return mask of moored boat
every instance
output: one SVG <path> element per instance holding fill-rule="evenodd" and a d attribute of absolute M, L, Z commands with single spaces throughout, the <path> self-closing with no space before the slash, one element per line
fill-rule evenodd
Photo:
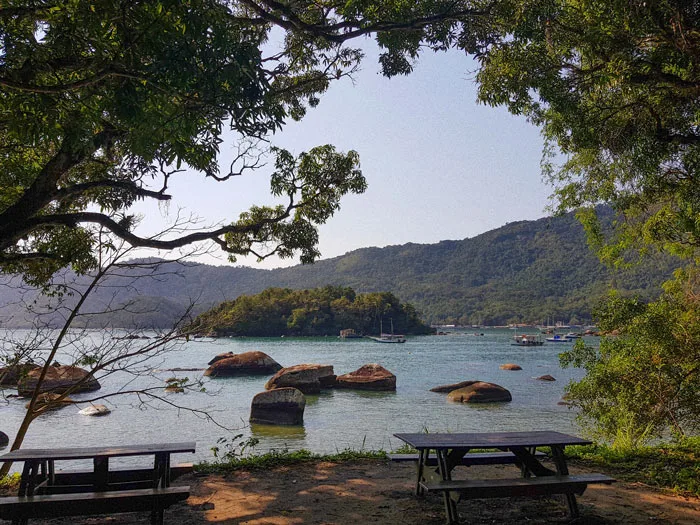
<path fill-rule="evenodd" d="M 373 340 L 377 342 L 384 343 L 405 343 L 406 339 L 404 335 L 396 334 L 393 333 L 393 318 L 391 321 L 391 334 L 383 333 L 383 327 L 381 319 L 380 322 L 380 333 L 379 337 L 369 336 L 368 337 Z"/>
<path fill-rule="evenodd" d="M 546 338 L 547 343 L 548 342 L 571 342 L 574 340 L 563 335 L 556 334 L 551 337 Z"/>
<path fill-rule="evenodd" d="M 514 335 L 511 345 L 516 346 L 541 346 L 545 343 L 539 335 L 522 334 L 520 335 Z"/>

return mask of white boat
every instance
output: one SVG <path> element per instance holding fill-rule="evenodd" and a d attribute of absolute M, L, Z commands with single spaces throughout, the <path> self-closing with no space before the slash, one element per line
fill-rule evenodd
<path fill-rule="evenodd" d="M 383 328 L 382 321 L 380 318 L 380 333 L 379 337 L 369 336 L 369 338 L 377 342 L 384 343 L 405 343 L 406 339 L 404 335 L 394 334 L 393 331 L 393 318 L 391 321 L 391 334 L 383 333 Z"/>
<path fill-rule="evenodd" d="M 522 334 L 520 335 L 514 335 L 511 345 L 518 346 L 541 346 L 545 343 L 539 335 Z"/>
<path fill-rule="evenodd" d="M 572 342 L 573 339 L 566 337 L 567 336 L 557 334 L 547 338 L 546 339 L 547 342 Z"/>

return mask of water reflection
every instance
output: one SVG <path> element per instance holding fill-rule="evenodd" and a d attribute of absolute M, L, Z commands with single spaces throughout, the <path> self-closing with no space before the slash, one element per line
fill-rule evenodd
<path fill-rule="evenodd" d="M 251 424 L 250 428 L 252 436 L 259 439 L 266 438 L 287 439 L 295 441 L 300 441 L 306 439 L 306 429 L 302 426 L 285 426 L 258 424 Z"/>

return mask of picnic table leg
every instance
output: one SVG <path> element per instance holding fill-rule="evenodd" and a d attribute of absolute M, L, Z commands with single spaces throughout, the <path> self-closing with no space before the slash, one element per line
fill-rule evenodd
<path fill-rule="evenodd" d="M 415 492 L 416 496 L 423 496 L 424 492 L 420 484 L 423 479 L 424 469 L 427 462 L 428 457 L 429 453 L 429 449 L 422 449 L 419 451 L 419 455 L 417 467 L 417 479 L 416 483 Z"/>
<path fill-rule="evenodd" d="M 153 488 L 165 488 L 170 486 L 170 454 L 166 452 L 160 452 L 155 454 L 153 473 Z M 151 510 L 151 525 L 163 525 L 164 515 L 164 509 L 156 499 L 152 512 Z"/>
<path fill-rule="evenodd" d="M 552 457 L 559 475 L 568 475 L 569 471 L 566 462 L 563 446 L 556 446 L 552 445 L 551 447 Z M 575 493 L 565 493 L 570 518 L 574 519 L 579 517 L 579 513 Z"/>
<path fill-rule="evenodd" d="M 453 500 L 449 491 L 444 491 L 443 494 L 444 503 L 448 525 L 454 525 L 458 523 L 458 515 L 455 501 Z M 451 480 L 451 469 L 448 462 L 446 451 L 443 449 L 436 449 L 436 453 L 438 465 L 438 469 L 442 480 L 446 481 Z"/>
<path fill-rule="evenodd" d="M 164 509 L 157 499 L 154 503 L 153 509 L 151 513 L 151 525 L 164 525 Z"/>
<path fill-rule="evenodd" d="M 515 455 L 521 465 L 521 469 L 528 473 L 533 474 L 536 476 L 545 476 L 554 475 L 556 472 L 544 466 L 530 451 L 530 447 L 527 448 L 523 447 L 510 447 L 511 452 Z"/>
<path fill-rule="evenodd" d="M 109 475 L 109 457 L 104 456 L 93 457 L 93 468 L 95 477 L 94 482 L 95 491 L 99 492 L 108 491 Z"/>
<path fill-rule="evenodd" d="M 165 488 L 170 486 L 170 453 L 156 453 L 155 455 L 153 473 L 153 488 Z"/>

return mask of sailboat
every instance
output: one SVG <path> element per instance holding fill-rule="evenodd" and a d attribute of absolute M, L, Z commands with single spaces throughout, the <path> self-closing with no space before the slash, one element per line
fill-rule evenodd
<path fill-rule="evenodd" d="M 381 318 L 380 321 L 380 337 L 374 337 L 370 336 L 369 338 L 377 342 L 384 343 L 405 343 L 406 339 L 404 335 L 394 334 L 393 331 L 393 317 L 391 320 L 391 333 L 389 334 L 383 332 L 383 326 Z"/>

